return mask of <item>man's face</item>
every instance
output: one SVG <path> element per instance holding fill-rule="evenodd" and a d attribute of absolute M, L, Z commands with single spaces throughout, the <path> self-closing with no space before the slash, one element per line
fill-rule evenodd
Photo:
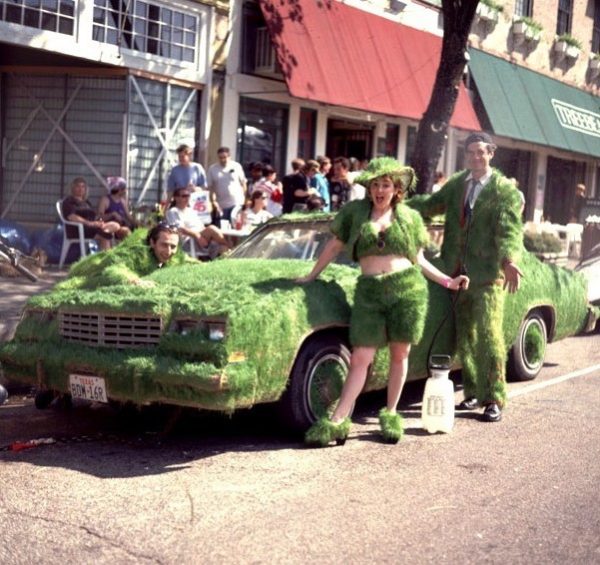
<path fill-rule="evenodd" d="M 488 145 L 483 142 L 480 141 L 471 143 L 467 146 L 465 154 L 466 166 L 474 175 L 479 176 L 483 175 L 488 170 L 490 163 L 494 155 L 494 151 L 490 150 Z"/>
<path fill-rule="evenodd" d="M 219 163 L 224 167 L 227 163 L 229 157 L 229 153 L 227 152 L 220 152 L 217 154 Z"/>
<path fill-rule="evenodd" d="M 178 153 L 178 158 L 180 165 L 182 165 L 186 166 L 190 164 L 191 160 L 191 154 L 186 151 L 182 151 Z"/>
<path fill-rule="evenodd" d="M 159 263 L 164 264 L 168 263 L 172 256 L 176 253 L 179 241 L 179 235 L 176 233 L 161 231 L 156 241 L 150 240 L 150 245 Z"/>
<path fill-rule="evenodd" d="M 346 178 L 348 173 L 348 169 L 341 163 L 337 162 L 333 164 L 334 177 L 338 178 L 342 178 L 342 179 Z"/>

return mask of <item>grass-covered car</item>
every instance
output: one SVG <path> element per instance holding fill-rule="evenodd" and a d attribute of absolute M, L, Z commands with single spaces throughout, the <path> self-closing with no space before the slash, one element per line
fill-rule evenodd
<path fill-rule="evenodd" d="M 114 401 L 143 405 L 161 403 L 227 412 L 277 400 L 288 423 L 302 431 L 335 403 L 348 370 L 350 354 L 348 332 L 351 303 L 358 270 L 347 258 L 329 266 L 317 281 L 306 285 L 295 284 L 294 278 L 306 274 L 330 236 L 328 215 L 294 215 L 272 221 L 257 230 L 225 259 L 207 263 L 185 263 L 155 271 L 146 278 L 156 283 L 151 289 L 130 284 L 96 286 L 94 278 L 69 287 L 69 282 L 29 301 L 13 340 L 0 347 L 0 361 L 6 378 L 38 387 L 37 406 L 45 406 L 54 393 L 105 402 Z M 508 372 L 516 379 L 533 379 L 542 367 L 546 343 L 593 327 L 598 310 L 588 302 L 586 279 L 581 275 L 539 261 L 526 252 L 521 263 L 525 275 L 521 291 L 508 297 L 504 329 L 508 343 L 512 343 Z M 426 358 L 434 332 L 451 308 L 450 293 L 438 285 L 430 284 L 430 307 L 423 341 L 411 351 L 409 379 L 426 378 Z M 366 384 L 368 390 L 386 387 L 387 350 L 379 351 Z M 453 323 L 449 319 L 435 341 L 434 353 L 454 352 Z M 97 255 L 83 261 L 96 261 Z"/>

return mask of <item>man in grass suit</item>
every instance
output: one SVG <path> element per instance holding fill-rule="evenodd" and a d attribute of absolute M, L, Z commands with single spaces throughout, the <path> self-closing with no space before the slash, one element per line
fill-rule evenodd
<path fill-rule="evenodd" d="M 460 293 L 456 306 L 456 323 L 457 347 L 463 368 L 464 401 L 459 405 L 459 409 L 470 410 L 481 404 L 484 408 L 482 421 L 496 422 L 501 419 L 506 400 L 505 369 L 507 350 L 502 331 L 505 289 L 513 293 L 519 289 L 522 273 L 518 266 L 522 245 L 521 199 L 513 184 L 500 172 L 490 166 L 496 147 L 488 134 L 482 132 L 469 135 L 465 142 L 466 169 L 455 174 L 435 194 L 414 196 L 407 204 L 419 210 L 425 218 L 445 212 L 444 239 L 441 252 L 446 270 L 452 277 L 461 272 L 468 275 L 471 281 L 469 289 Z"/>

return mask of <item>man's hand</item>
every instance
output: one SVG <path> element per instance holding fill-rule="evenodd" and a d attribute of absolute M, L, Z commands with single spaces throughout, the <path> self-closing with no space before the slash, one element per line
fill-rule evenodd
<path fill-rule="evenodd" d="M 505 276 L 504 289 L 508 289 L 509 292 L 512 293 L 516 292 L 520 287 L 520 280 L 523 274 L 519 267 L 515 264 L 509 261 L 506 261 L 503 268 Z"/>

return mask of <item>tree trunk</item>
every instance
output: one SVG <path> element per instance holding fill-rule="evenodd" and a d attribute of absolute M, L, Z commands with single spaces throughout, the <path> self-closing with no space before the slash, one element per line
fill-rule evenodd
<path fill-rule="evenodd" d="M 429 104 L 419 125 L 414 151 L 410 162 L 418 176 L 417 193 L 425 193 L 433 184 L 433 176 L 447 138 L 447 131 L 459 92 L 459 88 L 468 58 L 466 51 L 469 32 L 474 18 L 478 0 L 442 0 L 442 9 L 444 20 L 444 30 L 440 63 Z"/>

